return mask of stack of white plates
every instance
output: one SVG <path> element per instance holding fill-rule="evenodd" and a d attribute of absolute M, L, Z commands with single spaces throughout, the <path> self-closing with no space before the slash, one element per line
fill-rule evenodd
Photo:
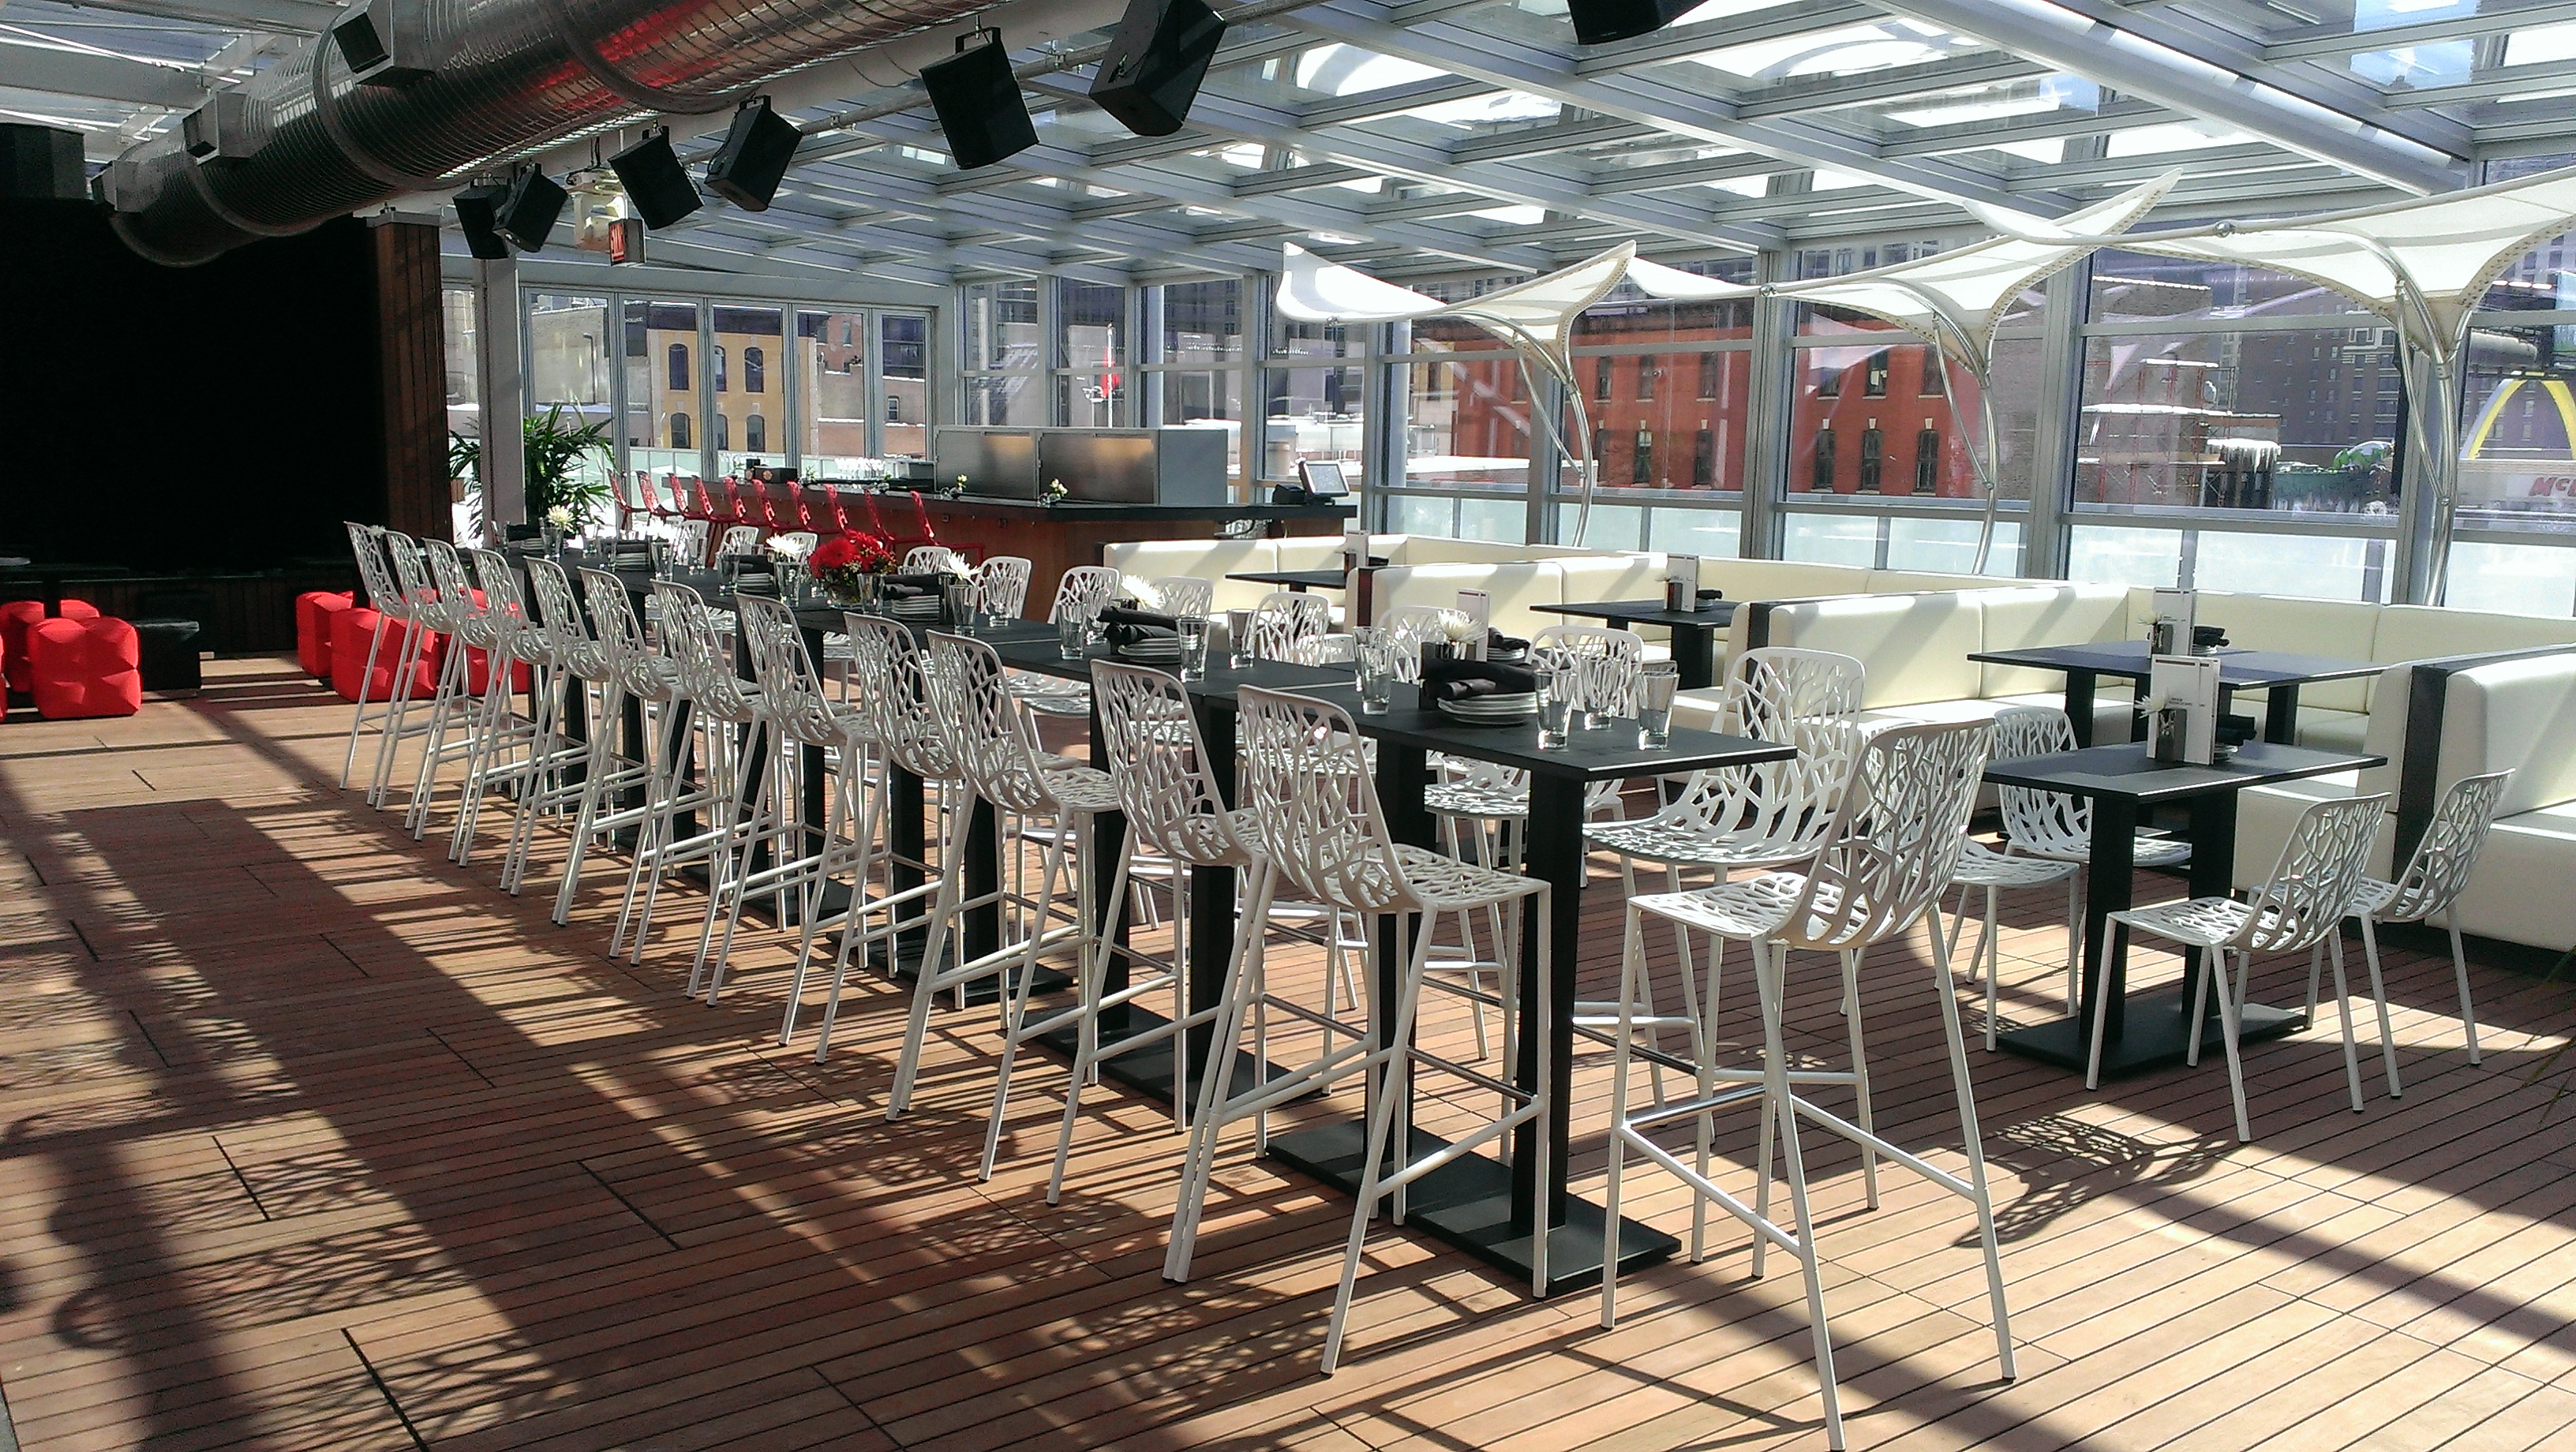
<path fill-rule="evenodd" d="M 897 618 L 913 620 L 936 618 L 941 612 L 942 603 L 938 596 L 920 595 L 893 599 L 890 612 Z"/>
<path fill-rule="evenodd" d="M 1177 637 L 1145 637 L 1117 648 L 1115 653 L 1125 659 L 1144 661 L 1177 661 L 1182 654 L 1181 644 Z"/>
<path fill-rule="evenodd" d="M 1442 713 L 1463 722 L 1478 723 L 1505 723 L 1528 719 L 1536 714 L 1536 698 L 1532 693 L 1475 696 L 1437 702 L 1437 707 Z"/>

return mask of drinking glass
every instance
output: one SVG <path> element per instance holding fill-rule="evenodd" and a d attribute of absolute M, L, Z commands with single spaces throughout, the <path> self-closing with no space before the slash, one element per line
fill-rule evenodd
<path fill-rule="evenodd" d="M 1204 679 L 1207 671 L 1208 642 L 1207 638 L 1209 622 L 1204 616 L 1184 615 L 1176 618 L 1175 627 L 1180 644 L 1180 678 L 1186 681 Z"/>
<path fill-rule="evenodd" d="M 975 613 L 975 590 L 972 582 L 952 577 L 942 583 L 942 593 L 947 616 L 953 628 L 962 634 L 972 635 L 974 631 Z"/>
<path fill-rule="evenodd" d="M 1391 632 L 1364 627 L 1354 633 L 1354 660 L 1361 712 L 1370 715 L 1386 714 L 1391 710 L 1392 690 L 1396 677 L 1394 655 L 1401 646 L 1389 637 Z"/>
<path fill-rule="evenodd" d="M 1225 617 L 1229 647 L 1229 668 L 1242 670 L 1251 663 L 1251 644 L 1255 611 L 1247 609 L 1230 609 L 1225 612 Z"/>
<path fill-rule="evenodd" d="M 1068 661 L 1083 659 L 1087 648 L 1089 623 L 1084 612 L 1077 609 L 1068 609 L 1057 621 L 1060 658 Z"/>
<path fill-rule="evenodd" d="M 1570 667 L 1543 666 L 1533 670 L 1538 711 L 1538 747 L 1542 750 L 1561 750 L 1566 748 L 1579 686 L 1578 673 Z"/>
<path fill-rule="evenodd" d="M 1662 747 L 1669 744 L 1672 706 L 1678 687 L 1678 667 L 1670 661 L 1646 663 L 1635 684 L 1640 747 Z"/>

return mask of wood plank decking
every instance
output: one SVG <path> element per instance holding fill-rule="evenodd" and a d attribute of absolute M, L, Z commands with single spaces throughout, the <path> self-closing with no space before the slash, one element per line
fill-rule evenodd
<path fill-rule="evenodd" d="M 990 1185 L 972 1177 L 990 1089 L 991 1011 L 946 1015 L 912 1116 L 881 1119 L 904 999 L 875 979 L 854 988 L 829 1065 L 776 1044 L 788 953 L 749 927 L 720 1006 L 681 999 L 698 899 L 671 902 L 640 968 L 607 959 L 608 867 L 565 930 L 547 923 L 559 837 L 520 900 L 496 892 L 497 835 L 461 870 L 334 785 L 348 710 L 274 659 L 221 663 L 202 698 L 118 721 L 0 724 L 0 1389 L 25 1447 L 513 1449 L 1002 1447 L 1539 1449 L 1822 1448 L 1795 1271 L 1753 1281 L 1741 1228 L 1712 1218 L 1709 1259 L 1630 1276 L 1615 1331 L 1586 1294 L 1538 1305 L 1455 1254 L 1399 1230 L 1375 1234 L 1342 1373 L 1315 1371 L 1348 1204 L 1232 1146 L 1188 1286 L 1159 1277 L 1179 1143 L 1155 1108 L 1107 1090 L 1091 1098 L 1061 1205 L 1042 1198 L 1063 1066 L 1040 1058 L 1015 1093 L 1009 1156 Z M 2536 1059 L 2576 1028 L 2576 989 L 2477 967 L 2487 1063 L 2465 1061 L 2445 961 L 2400 950 L 2389 961 L 2407 1095 L 2349 1112 L 2335 1040 L 2317 1031 L 2249 1053 L 2257 1142 L 2236 1145 L 2217 1063 L 2106 1087 L 2004 1056 L 1975 1055 L 2023 1375 L 1999 1384 L 1971 1226 L 1959 1202 L 1896 1169 L 1867 1212 L 1855 1159 L 1811 1140 L 1852 1444 L 1896 1448 L 2533 1448 L 2576 1442 L 2576 1107 L 2527 1082 Z M 1948 1166 L 1962 1163 L 1919 937 L 1916 951 L 1874 956 L 1864 994 L 1881 1129 Z M 2063 940 L 2045 902 L 2007 907 L 2006 1016 L 2048 1014 Z M 1599 1187 L 1607 1059 L 1587 1054 L 1574 1097 L 1578 1189 Z M 1618 937 L 1616 878 L 1600 875 L 1586 903 L 1586 996 L 1610 988 Z M 1799 1048 L 1843 1055 L 1831 973 L 1796 981 Z M 1629 1209 L 1680 1231 L 1689 1202 L 1659 1174 L 1631 1170 Z M 1749 1186 L 1750 1121 L 1724 1123 L 1718 1146 Z M 2257 997 L 2297 998 L 2303 964 L 2259 973 Z M 1429 1010 L 1450 1049 L 1466 1051 L 1462 1005 Z"/>

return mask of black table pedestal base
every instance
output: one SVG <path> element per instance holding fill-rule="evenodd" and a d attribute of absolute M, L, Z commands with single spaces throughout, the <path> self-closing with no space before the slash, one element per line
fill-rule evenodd
<path fill-rule="evenodd" d="M 1173 1076 L 1173 1039 L 1169 1037 L 1099 1062 L 1101 1076 L 1165 1104 L 1170 1102 Z M 1229 1097 L 1251 1092 L 1258 1076 L 1264 1081 L 1285 1078 L 1289 1071 L 1275 1065 L 1264 1066 L 1247 1051 L 1236 1050 L 1227 1093 Z M 1130 1005 L 1125 1008 L 1126 1022 L 1113 1028 L 1104 1015 L 1101 1038 L 1105 1048 L 1132 1034 L 1140 1035 L 1164 1027 L 1169 1017 Z M 1079 1025 L 1071 1024 L 1031 1041 L 1070 1062 L 1079 1050 Z M 1187 1090 L 1195 1099 L 1203 1082 L 1204 1066 L 1194 1066 Z M 1033 1005 L 1033 1015 L 1042 1011 Z"/>
<path fill-rule="evenodd" d="M 1406 1223 L 1503 1271 L 1520 1288 L 1531 1284 L 1531 1234 L 1511 1224 L 1511 1169 L 1494 1159 L 1470 1152 L 1408 1186 Z M 1271 1136 L 1268 1155 L 1305 1174 L 1356 1196 L 1365 1150 L 1365 1125 L 1353 1120 Z M 1548 1244 L 1548 1296 L 1600 1286 L 1605 1212 L 1599 1205 L 1568 1195 L 1565 1223 L 1552 1229 Z M 1680 1247 L 1678 1239 L 1623 1217 L 1620 1260 L 1623 1274 L 1671 1257 Z M 1440 1149 L 1447 1142 L 1416 1127 L 1411 1134 L 1411 1159 Z"/>
<path fill-rule="evenodd" d="M 2166 990 L 2128 996 L 2125 1006 L 2126 1026 L 2120 1037 L 2105 1041 L 2101 1069 L 2104 1079 L 2121 1077 L 2185 1063 L 2188 1040 L 2184 1023 L 2188 1002 Z M 2015 1054 L 2082 1073 L 2088 1068 L 2089 1020 L 2065 1018 L 1999 1035 L 1998 1046 Z M 2306 1013 L 2249 1003 L 2242 1008 L 2240 1043 L 2251 1043 L 2284 1036 L 2308 1026 Z M 2212 999 L 2209 1016 L 2202 1024 L 2202 1064 L 2224 1060 L 2224 1038 Z"/>

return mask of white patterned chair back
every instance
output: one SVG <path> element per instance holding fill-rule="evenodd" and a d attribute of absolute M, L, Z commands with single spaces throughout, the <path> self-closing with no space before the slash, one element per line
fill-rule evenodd
<path fill-rule="evenodd" d="M 445 627 L 465 644 L 488 651 L 493 648 L 497 635 L 484 604 L 477 600 L 462 558 L 450 542 L 426 537 L 420 542 L 421 552 L 440 600 Z"/>
<path fill-rule="evenodd" d="M 1147 581 L 1160 598 L 1159 612 L 1176 617 L 1185 616 L 1207 617 L 1212 609 L 1215 589 L 1212 581 L 1192 576 L 1163 576 Z"/>
<path fill-rule="evenodd" d="M 668 526 L 672 558 L 692 566 L 705 566 L 708 562 L 709 521 L 698 518 L 684 518 L 670 521 Z"/>
<path fill-rule="evenodd" d="M 747 555 L 759 552 L 761 543 L 761 531 L 758 526 L 736 525 L 726 529 L 715 552 L 716 557 L 727 555 Z"/>
<path fill-rule="evenodd" d="M 988 615 L 1017 620 L 1024 611 L 1032 574 L 1032 562 L 1024 557 L 988 556 L 974 573 L 978 607 Z"/>
<path fill-rule="evenodd" d="M 618 689 L 635 699 L 666 702 L 673 698 L 674 679 L 663 670 L 623 582 L 614 574 L 587 567 L 581 571 L 581 586 L 595 635 L 596 644 L 608 677 Z"/>
<path fill-rule="evenodd" d="M 829 694 L 790 607 L 774 599 L 744 596 L 736 598 L 737 621 L 760 694 L 760 703 L 776 729 L 802 744 L 830 748 L 844 741 L 843 717 Z"/>
<path fill-rule="evenodd" d="M 908 574 L 952 571 L 957 567 L 960 558 L 952 548 L 943 545 L 925 544 L 910 548 L 900 563 L 898 572 Z"/>
<path fill-rule="evenodd" d="M 926 781 L 951 782 L 961 780 L 957 762 L 933 715 L 922 654 L 911 632 L 904 625 L 881 617 L 853 614 L 845 616 L 845 629 L 851 641 L 852 668 L 857 678 L 859 703 L 875 736 L 895 766 Z"/>
<path fill-rule="evenodd" d="M 527 561 L 528 576 L 536 614 L 528 623 L 528 633 L 541 642 L 546 662 L 568 668 L 585 680 L 600 682 L 609 678 L 604 658 L 589 635 L 571 582 L 561 566 L 552 560 L 537 558 Z"/>
<path fill-rule="evenodd" d="M 2053 855 L 2080 854 L 2089 848 L 2092 822 L 2091 800 L 2065 793 L 1998 785 L 1998 807 L 2008 841 Z M 2001 709 L 1994 718 L 1995 735 L 1994 760 L 2005 760 L 2070 752 L 2077 748 L 2071 720 L 2062 709 L 2036 706 L 2018 706 Z"/>
<path fill-rule="evenodd" d="M 1731 668 L 1721 710 L 1725 729 L 1757 740 L 1784 741 L 1792 740 L 1790 722 L 1845 720 L 1861 711 L 1866 677 L 1863 663 L 1848 655 L 1793 647 L 1758 647 L 1742 653 Z"/>
<path fill-rule="evenodd" d="M 1983 721 L 1900 726 L 1875 732 L 1858 748 L 1825 841 L 1805 871 L 1805 883 L 1776 938 L 1800 949 L 1859 949 L 1904 933 L 1952 882 L 1992 742 L 1993 728 Z"/>
<path fill-rule="evenodd" d="M 2512 771 L 2464 777 L 2451 785 L 2404 872 L 2395 880 L 2396 894 L 2376 915 L 2383 922 L 2419 922 L 2448 911 L 2468 884 Z"/>
<path fill-rule="evenodd" d="M 819 544 L 820 536 L 812 531 L 796 530 L 781 532 L 772 538 L 782 541 L 787 541 L 798 559 L 810 554 Z"/>
<path fill-rule="evenodd" d="M 1031 718 L 1008 691 L 1003 665 L 993 647 L 980 639 L 930 631 L 925 650 L 925 675 L 933 717 L 944 735 L 963 779 L 975 794 L 1001 811 L 1045 815 L 1059 810 L 1052 790 L 1047 786 Z"/>
<path fill-rule="evenodd" d="M 1049 615 L 1050 623 L 1063 619 L 1069 609 L 1078 607 L 1091 614 L 1116 599 L 1123 580 L 1122 571 L 1107 566 L 1079 566 L 1067 570 L 1062 577 Z"/>
<path fill-rule="evenodd" d="M 1394 654 L 1396 677 L 1408 682 L 1419 682 L 1421 649 L 1424 644 L 1448 639 L 1448 626 L 1468 620 L 1465 612 L 1445 607 L 1417 605 L 1390 606 L 1378 612 L 1377 624 Z"/>
<path fill-rule="evenodd" d="M 1206 747 L 1188 696 L 1178 678 L 1162 671 L 1105 661 L 1092 662 L 1093 693 L 1110 771 L 1126 821 L 1146 848 L 1193 866 L 1243 866 L 1249 857 L 1234 835 L 1220 787 L 1209 771 Z"/>
<path fill-rule="evenodd" d="M 1328 702 L 1246 687 L 1238 692 L 1242 778 L 1239 796 L 1253 814 L 1258 842 L 1252 845 L 1300 895 L 1330 907 L 1370 914 L 1410 910 L 1414 905 L 1362 751 L 1362 740 L 1347 714 Z"/>
<path fill-rule="evenodd" d="M 408 535 L 387 529 L 381 532 L 380 537 L 396 594 L 404 604 L 400 612 L 385 612 L 399 619 L 413 620 L 432 630 L 447 630 L 439 595 L 432 585 L 417 542 Z"/>
<path fill-rule="evenodd" d="M 1312 663 L 1313 650 L 1304 643 L 1328 634 L 1330 623 L 1330 606 L 1320 595 L 1276 590 L 1264 596 L 1254 610 L 1250 635 L 1252 657 L 1267 661 Z"/>
<path fill-rule="evenodd" d="M 2256 953 L 2292 953 L 2306 950 L 2338 930 L 2355 901 L 2389 795 L 2383 794 L 2314 802 L 2300 815 L 2269 879 L 2248 902 L 2250 910 L 2230 947 Z"/>
<path fill-rule="evenodd" d="M 529 651 L 542 648 L 542 641 L 531 638 L 525 594 L 508 559 L 496 550 L 476 547 L 465 552 L 473 567 L 476 585 L 484 594 L 486 618 L 494 640 L 491 648 L 497 657 L 518 662 L 531 662 Z"/>
<path fill-rule="evenodd" d="M 1531 636 L 1532 649 L 1556 649 L 1576 657 L 1598 656 L 1636 661 L 1643 661 L 1645 643 L 1641 635 L 1627 629 L 1570 624 L 1545 626 Z"/>
<path fill-rule="evenodd" d="M 755 718 L 754 706 L 735 670 L 727 639 L 697 590 L 674 582 L 656 581 L 651 584 L 651 598 L 657 605 L 663 648 L 676 667 L 678 691 L 704 719 L 744 725 Z"/>
<path fill-rule="evenodd" d="M 356 565 L 369 607 L 395 619 L 407 618 L 408 603 L 401 598 L 387 565 L 378 527 L 356 522 L 346 522 Z"/>

